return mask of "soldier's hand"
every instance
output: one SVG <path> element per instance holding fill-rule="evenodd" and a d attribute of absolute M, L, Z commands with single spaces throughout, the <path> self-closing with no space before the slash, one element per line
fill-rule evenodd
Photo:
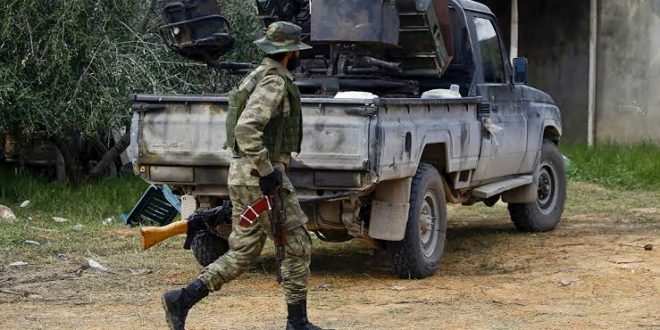
<path fill-rule="evenodd" d="M 206 229 L 206 226 L 203 217 L 201 216 L 197 213 L 193 214 L 189 218 L 187 223 L 188 227 L 187 235 L 192 236 L 194 236 L 196 232 L 201 231 Z"/>
<path fill-rule="evenodd" d="M 259 185 L 261 190 L 263 194 L 268 196 L 274 194 L 276 188 L 282 184 L 282 177 L 280 172 L 275 168 L 274 171 L 270 174 L 259 178 Z"/>

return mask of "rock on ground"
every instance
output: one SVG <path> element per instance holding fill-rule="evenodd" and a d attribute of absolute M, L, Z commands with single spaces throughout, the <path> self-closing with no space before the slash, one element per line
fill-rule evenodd
<path fill-rule="evenodd" d="M 17 219 L 15 214 L 14 213 L 9 207 L 2 205 L 0 205 L 0 220 L 11 223 L 12 222 Z"/>

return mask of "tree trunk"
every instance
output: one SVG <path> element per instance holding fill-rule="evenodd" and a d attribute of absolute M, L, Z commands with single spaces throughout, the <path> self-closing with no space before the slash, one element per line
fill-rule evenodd
<path fill-rule="evenodd" d="M 122 137 L 112 148 L 108 150 L 102 158 L 90 172 L 88 178 L 92 179 L 96 179 L 102 176 L 106 172 L 107 168 L 111 166 L 115 166 L 114 162 L 127 148 L 130 144 L 130 129 L 127 129 L 126 133 Z"/>
<path fill-rule="evenodd" d="M 80 183 L 82 179 L 83 171 L 79 158 L 80 152 L 79 142 L 77 141 L 77 137 L 75 133 L 56 138 L 53 139 L 55 144 L 61 153 L 66 169 L 66 173 L 70 183 L 76 185 Z"/>

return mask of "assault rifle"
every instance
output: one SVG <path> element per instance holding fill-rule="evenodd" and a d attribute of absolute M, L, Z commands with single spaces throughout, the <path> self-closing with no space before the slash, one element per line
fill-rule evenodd
<path fill-rule="evenodd" d="M 225 203 L 221 206 L 217 207 L 208 210 L 204 210 L 193 213 L 188 219 L 175 222 L 163 227 L 144 227 L 140 229 L 142 245 L 143 249 L 145 250 L 173 236 L 184 234 L 188 234 L 183 248 L 189 250 L 193 239 L 199 231 L 207 230 L 214 232 L 219 224 L 229 222 L 231 218 L 231 203 Z"/>
<path fill-rule="evenodd" d="M 204 230 L 215 231 L 219 224 L 231 222 L 232 206 L 227 202 L 221 206 L 207 210 L 199 211 L 191 215 L 188 220 L 183 220 L 175 222 L 163 227 L 144 227 L 140 229 L 143 250 L 146 250 L 159 243 L 173 236 L 187 234 L 183 249 L 190 249 L 191 243 L 197 232 Z M 264 196 L 248 206 L 241 215 L 239 225 L 243 227 L 251 227 L 256 220 L 263 212 L 272 211 L 270 217 L 275 248 L 276 276 L 278 283 L 282 283 L 281 265 L 285 258 L 286 230 L 285 226 L 287 219 L 284 201 L 284 188 L 279 184 L 272 196 Z"/>

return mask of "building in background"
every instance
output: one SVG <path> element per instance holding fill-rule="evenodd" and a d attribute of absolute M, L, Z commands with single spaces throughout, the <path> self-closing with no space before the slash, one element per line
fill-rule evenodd
<path fill-rule="evenodd" d="M 568 1 L 546 0 L 479 0 L 491 8 L 498 17 L 503 34 L 513 56 L 527 57 L 529 61 L 529 83 L 551 94 L 562 110 L 564 134 L 567 140 L 594 143 L 609 141 L 628 143 L 648 141 L 660 143 L 660 0 L 580 0 Z"/>

